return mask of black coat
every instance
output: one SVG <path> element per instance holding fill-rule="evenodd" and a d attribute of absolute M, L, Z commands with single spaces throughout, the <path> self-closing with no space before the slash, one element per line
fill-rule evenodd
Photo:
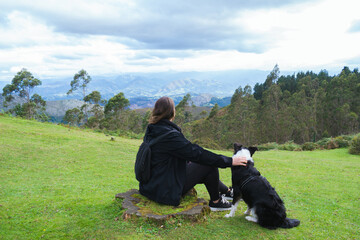
<path fill-rule="evenodd" d="M 157 202 L 169 205 L 178 206 L 181 198 L 182 192 L 186 179 L 186 167 L 187 161 L 195 162 L 201 164 L 224 168 L 232 166 L 232 158 L 221 155 L 218 155 L 204 149 L 199 146 L 188 141 L 181 132 L 181 129 L 175 124 L 168 120 L 164 119 L 155 124 L 149 124 L 147 128 L 145 138 L 150 140 L 167 132 L 174 129 L 178 130 L 178 132 L 171 133 L 162 139 L 157 143 L 151 147 L 152 152 L 151 157 L 151 175 L 150 179 L 146 184 L 142 183 L 139 184 L 139 189 L 141 194 Z"/>

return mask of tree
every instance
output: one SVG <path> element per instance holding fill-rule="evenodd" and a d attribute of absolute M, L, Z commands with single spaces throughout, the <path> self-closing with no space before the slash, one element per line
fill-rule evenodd
<path fill-rule="evenodd" d="M 229 147 L 229 142 L 239 141 L 245 145 L 258 144 L 275 141 L 281 143 L 288 141 L 293 141 L 300 144 L 311 141 L 315 141 L 322 137 L 338 136 L 342 134 L 353 134 L 359 132 L 360 120 L 360 74 L 357 68 L 352 71 L 346 66 L 337 76 L 329 76 L 325 70 L 321 70 L 318 75 L 310 71 L 279 77 L 279 68 L 275 66 L 274 70 L 268 75 L 266 81 L 262 84 L 256 84 L 254 88 L 254 94 L 251 94 L 251 88 L 247 86 L 243 89 L 239 87 L 232 96 L 230 105 L 218 110 L 214 107 L 207 119 L 202 119 L 187 125 L 191 127 L 192 140 L 202 144 L 211 142 L 211 146 Z"/>
<path fill-rule="evenodd" d="M 277 82 L 275 81 L 279 78 L 280 72 L 278 65 L 276 64 L 273 69 L 267 77 L 265 81 L 265 90 L 270 88 L 271 85 Z"/>
<path fill-rule="evenodd" d="M 177 112 L 180 111 L 186 107 L 189 106 L 189 103 L 191 99 L 191 95 L 189 93 L 185 95 L 181 101 L 177 104 L 175 108 Z"/>
<path fill-rule="evenodd" d="M 256 83 L 254 87 L 254 94 L 253 94 L 255 99 L 257 100 L 261 100 L 262 98 L 262 97 L 264 90 L 264 84 L 262 84 Z"/>
<path fill-rule="evenodd" d="M 106 101 L 101 99 L 101 95 L 100 92 L 96 91 L 94 91 L 92 92 L 86 96 L 84 97 L 84 101 L 89 103 L 92 104 L 105 104 L 106 102 Z"/>
<path fill-rule="evenodd" d="M 117 113 L 117 114 L 121 112 L 124 109 L 130 105 L 129 100 L 125 98 L 124 93 L 120 92 L 109 100 L 105 106 L 105 114 Z"/>
<path fill-rule="evenodd" d="M 101 125 L 101 127 L 102 127 L 113 130 L 123 130 L 127 131 L 128 127 L 129 121 L 128 115 L 125 110 L 129 105 L 129 100 L 125 98 L 124 94 L 121 92 L 109 99 L 105 106 L 104 110 L 105 118 Z"/>
<path fill-rule="evenodd" d="M 270 72 L 265 81 L 263 84 L 256 83 L 254 87 L 254 94 L 253 94 L 256 100 L 260 100 L 264 97 L 263 96 L 264 91 L 265 91 L 271 87 L 271 85 L 275 84 L 277 79 L 279 78 L 280 72 L 278 65 L 276 64 L 271 72 Z M 282 80 L 283 82 L 283 79 Z"/>
<path fill-rule="evenodd" d="M 204 110 L 200 112 L 200 118 L 205 118 L 207 116 L 208 112 L 205 110 Z"/>
<path fill-rule="evenodd" d="M 69 95 L 73 93 L 75 91 L 81 91 L 83 97 L 82 101 L 83 99 L 85 101 L 87 86 L 90 83 L 91 79 L 90 75 L 84 70 L 83 69 L 74 75 L 74 77 L 70 84 L 71 88 L 67 93 L 67 95 Z M 86 102 L 83 107 L 85 111 L 85 122 L 87 119 L 87 107 Z"/>
<path fill-rule="evenodd" d="M 100 126 L 100 122 L 104 117 L 104 111 L 102 106 L 99 105 L 101 104 L 105 104 L 107 100 L 103 100 L 102 101 L 100 92 L 96 91 L 93 91 L 93 92 L 86 96 L 85 96 L 84 100 L 86 103 L 92 104 L 92 107 L 90 111 L 90 113 L 94 114 L 90 117 L 87 122 L 87 125 L 92 128 L 97 128 Z"/>
<path fill-rule="evenodd" d="M 212 108 L 208 117 L 208 119 L 210 119 L 214 117 L 217 113 L 219 109 L 219 107 L 217 103 L 216 102 L 213 108 Z"/>
<path fill-rule="evenodd" d="M 42 84 L 40 80 L 34 77 L 28 70 L 24 68 L 16 74 L 12 80 L 12 84 L 8 84 L 3 88 L 3 92 L 2 94 L 5 98 L 5 105 L 13 100 L 14 96 L 18 96 L 26 101 L 21 105 L 19 104 L 14 111 L 17 115 L 30 119 L 33 118 L 38 114 L 38 110 L 45 110 L 46 102 L 42 99 L 40 95 L 37 94 L 31 95 L 34 88 Z"/>
<path fill-rule="evenodd" d="M 277 83 L 281 88 L 282 91 L 288 91 L 292 94 L 296 92 L 297 88 L 297 79 L 295 78 L 295 74 L 292 75 L 284 76 L 279 77 Z"/>
<path fill-rule="evenodd" d="M 71 81 L 70 86 L 71 84 L 71 88 L 67 93 L 68 95 L 73 93 L 73 92 L 77 90 L 81 90 L 82 91 L 83 99 L 84 99 L 86 95 L 87 85 L 90 83 L 91 79 L 90 75 L 84 70 L 83 69 L 74 75 L 73 81 Z"/>
<path fill-rule="evenodd" d="M 81 109 L 75 108 L 67 110 L 63 119 L 63 121 L 67 122 L 70 125 L 79 125 L 81 122 L 84 116 L 82 111 L 79 110 Z"/>
<path fill-rule="evenodd" d="M 254 144 L 256 139 L 256 133 L 259 128 L 257 124 L 256 117 L 257 110 L 258 106 L 258 102 L 253 96 L 251 87 L 247 84 L 244 88 L 240 87 L 236 89 L 232 99 L 233 100 L 228 108 L 227 115 L 224 117 L 222 129 L 228 129 L 223 133 L 227 136 L 225 141 L 238 142 L 240 141 L 242 144 L 249 145 Z"/>
<path fill-rule="evenodd" d="M 330 80 L 326 87 L 326 112 L 327 130 L 331 136 L 336 136 L 344 133 L 344 126 L 341 124 L 350 124 L 344 120 L 344 116 L 342 114 L 348 115 L 352 112 L 359 116 L 360 114 L 360 78 L 356 72 L 351 73 L 347 67 L 345 67 L 340 74 Z M 347 119 L 353 119 L 352 117 Z"/>
<path fill-rule="evenodd" d="M 148 109 L 143 117 L 142 122 L 142 126 L 141 124 L 142 128 L 142 131 L 145 131 L 146 127 L 147 127 L 148 123 L 149 120 L 151 115 L 151 111 L 149 110 Z"/>
<path fill-rule="evenodd" d="M 175 123 L 181 127 L 182 127 L 183 124 L 189 122 L 190 120 L 191 122 L 192 114 L 189 110 L 190 106 L 191 96 L 188 92 L 183 98 L 176 106 L 175 108 L 176 110 L 176 114 Z"/>

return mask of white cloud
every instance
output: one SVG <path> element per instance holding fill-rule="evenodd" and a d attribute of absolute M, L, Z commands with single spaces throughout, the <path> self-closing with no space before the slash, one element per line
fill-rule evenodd
<path fill-rule="evenodd" d="M 42 44 L 47 42 L 52 39 L 48 36 L 52 31 L 47 26 L 36 21 L 31 15 L 18 11 L 14 11 L 9 13 L 4 21 L 5 23 L 2 27 L 0 24 L 0 36 L 1 34 L 0 42 L 0 46 L 16 47 L 23 46 L 31 46 L 35 44 Z"/>
<path fill-rule="evenodd" d="M 250 69 L 271 70 L 277 62 L 282 71 L 316 70 L 333 68 L 340 69 L 345 65 L 358 68 L 360 64 L 352 59 L 360 59 L 360 31 L 354 31 L 354 23 L 359 21 L 358 11 L 360 2 L 356 0 L 325 0 L 301 3 L 274 8 L 257 8 L 253 5 L 244 8 L 227 5 L 220 9 L 207 5 L 207 12 L 201 12 L 195 7 L 180 7 L 164 2 L 161 6 L 166 7 L 159 13 L 152 10 L 160 10 L 160 5 L 147 6 L 148 2 L 104 0 L 83 2 L 79 0 L 50 1 L 46 4 L 42 1 L 11 1 L 8 5 L 0 4 L 0 15 L 3 19 L 0 23 L 0 81 L 9 81 L 23 66 L 40 78 L 60 76 L 71 76 L 84 67 L 91 75 L 110 74 L 125 72 L 186 71 L 203 71 L 241 69 Z"/>
<path fill-rule="evenodd" d="M 355 43 L 360 42 L 360 33 L 349 33 L 348 29 L 351 25 L 354 18 L 357 14 L 357 10 L 360 6 L 360 2 L 351 0 L 342 1 L 342 2 L 331 0 L 318 3 L 308 3 L 281 9 L 266 10 L 248 12 L 243 16 L 246 21 L 244 25 L 250 31 L 262 32 L 266 36 L 273 38 L 274 44 L 273 48 L 262 55 L 261 58 L 276 62 L 282 67 L 289 70 L 310 69 L 326 67 L 333 67 L 337 66 L 342 68 L 341 64 L 347 64 L 342 60 L 355 58 L 360 56 L 360 45 Z"/>

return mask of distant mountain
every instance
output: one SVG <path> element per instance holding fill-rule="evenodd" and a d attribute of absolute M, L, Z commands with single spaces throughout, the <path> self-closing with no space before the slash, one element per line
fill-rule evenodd
<path fill-rule="evenodd" d="M 217 97 L 231 96 L 238 87 L 247 85 L 254 86 L 256 82 L 263 83 L 268 73 L 269 72 L 256 70 L 240 70 L 236 71 L 197 72 L 175 72 L 153 73 L 140 73 L 124 74 L 116 76 L 92 76 L 92 80 L 88 86 L 90 92 L 97 89 L 105 98 L 109 98 L 122 91 L 127 98 L 140 97 L 157 97 L 165 95 L 171 96 L 184 95 L 189 92 L 197 94 L 207 93 Z M 36 88 L 36 92 L 48 100 L 69 99 L 66 93 L 70 88 L 70 84 L 72 77 L 67 78 L 55 79 L 42 79 L 42 85 Z M 70 97 L 80 99 L 81 95 L 74 95 Z"/>
<path fill-rule="evenodd" d="M 73 99 L 67 99 L 65 100 L 47 101 L 46 104 L 46 112 L 49 116 L 61 119 L 65 114 L 67 110 L 78 107 L 82 106 L 84 102 L 79 100 Z M 15 97 L 15 99 L 8 104 L 8 108 L 3 106 L 4 99 L 0 94 L 0 113 L 2 110 L 5 111 L 12 108 L 17 104 L 19 103 L 21 104 L 25 102 L 24 99 L 18 98 L 20 97 Z"/>
<path fill-rule="evenodd" d="M 22 104 L 26 101 L 23 99 L 19 97 L 15 96 L 14 95 L 14 100 L 9 103 L 7 103 L 7 107 L 4 107 L 4 103 L 5 99 L 0 93 L 0 113 L 2 110 L 5 111 L 8 109 L 11 109 L 17 105 L 18 103 Z"/>
<path fill-rule="evenodd" d="M 46 113 L 54 117 L 63 117 L 65 114 L 67 110 L 75 108 L 80 107 L 84 104 L 84 102 L 79 100 L 73 99 L 68 99 L 64 100 L 48 101 L 47 100 L 46 109 Z"/>
<path fill-rule="evenodd" d="M 88 86 L 88 93 L 95 90 L 100 92 L 104 99 L 109 99 L 120 92 L 124 93 L 126 98 L 130 99 L 131 108 L 137 108 L 152 107 L 157 98 L 164 96 L 169 96 L 173 98 L 175 102 L 179 102 L 185 94 L 190 93 L 195 105 L 200 106 L 213 106 L 217 100 L 220 107 L 227 102 L 220 99 L 231 97 L 235 90 L 240 86 L 249 85 L 253 87 L 256 83 L 263 83 L 269 72 L 256 70 L 234 70 L 232 71 L 194 72 L 172 72 L 150 73 L 128 73 L 115 76 L 92 76 L 92 80 Z M 42 96 L 50 105 L 50 101 L 66 100 L 73 99 L 83 99 L 80 93 L 67 96 L 67 92 L 70 88 L 70 84 L 72 77 L 67 78 L 47 79 L 41 79 L 42 85 L 35 88 L 35 92 Z M 1 92 L 6 83 L 0 81 L 0 88 Z M 59 105 L 67 104 L 67 102 L 58 102 Z"/>

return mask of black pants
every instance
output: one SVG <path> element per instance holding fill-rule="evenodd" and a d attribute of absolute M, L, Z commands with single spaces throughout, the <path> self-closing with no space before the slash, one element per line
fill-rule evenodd
<path fill-rule="evenodd" d="M 187 164 L 186 173 L 186 181 L 183 190 L 182 194 L 185 194 L 197 184 L 205 184 L 205 185 L 210 196 L 210 201 L 215 201 L 219 199 L 219 192 L 223 194 L 228 191 L 228 187 L 219 180 L 219 172 L 217 167 L 212 167 L 191 162 Z"/>

